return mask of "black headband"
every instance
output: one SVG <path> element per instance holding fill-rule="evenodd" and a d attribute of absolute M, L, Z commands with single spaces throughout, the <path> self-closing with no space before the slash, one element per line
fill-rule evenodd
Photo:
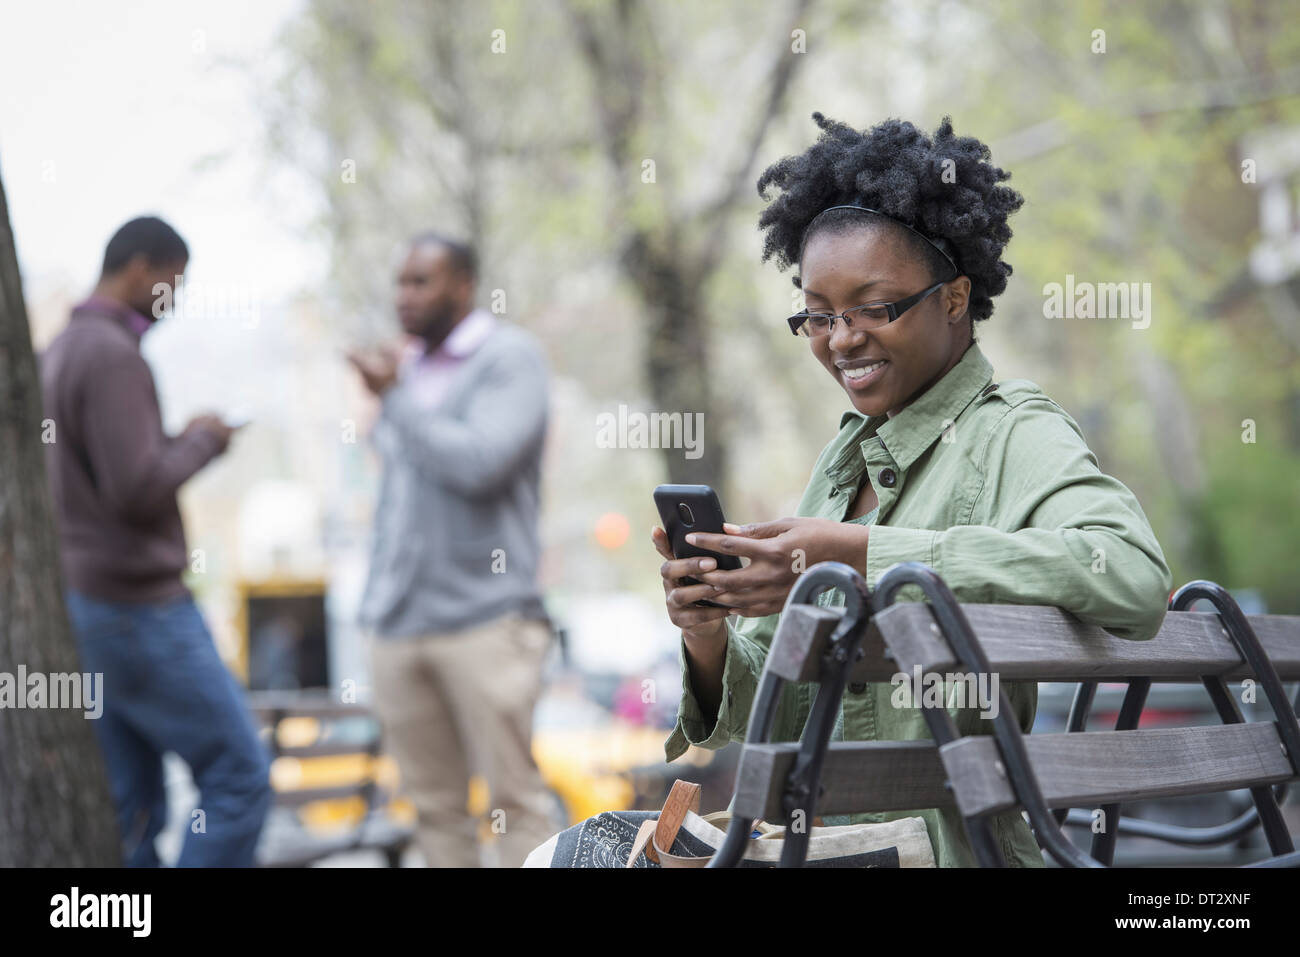
<path fill-rule="evenodd" d="M 835 205 L 823 210 L 811 221 L 805 232 L 805 236 L 819 217 L 835 209 L 852 209 L 864 211 L 883 217 L 910 231 L 922 239 L 938 251 L 954 270 L 954 278 L 962 273 L 955 261 L 955 253 L 950 255 L 939 243 L 950 246 L 951 242 L 943 238 L 932 239 L 905 222 L 874 209 L 858 205 Z"/>

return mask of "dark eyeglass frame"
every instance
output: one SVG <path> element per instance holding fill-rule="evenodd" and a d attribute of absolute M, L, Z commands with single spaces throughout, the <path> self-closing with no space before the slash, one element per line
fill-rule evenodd
<path fill-rule="evenodd" d="M 957 277 L 953 275 L 950 279 L 941 281 L 916 294 L 897 301 L 884 303 L 868 303 L 858 306 L 839 314 L 827 313 L 811 313 L 806 310 L 791 316 L 786 319 L 794 336 L 810 338 L 832 334 L 835 319 L 843 319 L 849 327 L 853 329 L 853 317 L 849 314 L 867 308 L 885 308 L 888 318 L 885 324 L 874 324 L 875 329 L 895 321 L 908 310 Z M 809 320 L 815 317 L 826 318 L 831 320 L 826 332 L 813 336 L 811 332 L 801 333 L 800 328 L 810 328 Z"/>

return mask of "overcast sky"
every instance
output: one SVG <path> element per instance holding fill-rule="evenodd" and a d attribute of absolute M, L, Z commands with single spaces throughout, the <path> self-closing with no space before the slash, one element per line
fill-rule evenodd
<path fill-rule="evenodd" d="M 247 63 L 263 74 L 274 66 L 272 40 L 299 0 L 198 0 L 181 4 L 164 0 L 54 2 L 10 5 L 0 40 L 0 161 L 29 297 L 52 285 L 72 284 L 78 291 L 93 284 L 106 241 L 118 225 L 136 215 L 152 211 L 171 221 L 191 245 L 190 279 L 257 287 L 268 302 L 312 282 L 320 269 L 320 254 L 296 231 L 307 218 L 310 193 L 283 167 L 270 176 L 261 143 L 256 84 L 249 70 L 223 65 L 230 61 Z"/>
<path fill-rule="evenodd" d="M 260 387 L 285 360 L 281 304 L 290 294 L 316 286 L 325 268 L 324 248 L 304 233 L 319 195 L 291 164 L 270 162 L 265 149 L 257 83 L 277 71 L 274 37 L 300 4 L 299 0 L 202 0 L 180 4 L 158 0 L 55 2 L 12 6 L 0 39 L 0 163 L 39 349 L 67 320 L 62 298 L 77 299 L 94 287 L 106 242 L 118 226 L 134 216 L 153 212 L 173 223 L 192 251 L 185 285 L 215 292 L 208 301 L 231 319 L 179 312 L 144 338 L 144 354 L 154 368 L 168 425 L 176 428 L 199 410 L 270 416 L 275 397 Z M 243 318 L 252 303 L 256 328 Z"/>

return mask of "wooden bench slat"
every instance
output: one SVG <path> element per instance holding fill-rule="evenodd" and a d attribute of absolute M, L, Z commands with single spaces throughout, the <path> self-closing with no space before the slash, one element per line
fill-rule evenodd
<path fill-rule="evenodd" d="M 1026 736 L 1026 751 L 1049 806 L 1094 808 L 1102 804 L 1214 792 L 1287 781 L 1294 776 L 1275 726 L 1267 721 L 1244 724 Z M 983 814 L 1017 807 L 1009 781 L 995 766 L 998 754 L 994 741 L 987 736 L 970 736 L 941 748 L 941 758 L 955 787 L 957 804 L 963 814 Z"/>
<path fill-rule="evenodd" d="M 374 718 L 374 711 L 362 704 L 346 704 L 327 697 L 302 697 L 269 692 L 249 693 L 246 699 L 250 711 L 265 721 L 279 715 L 285 717 L 308 717 L 337 720 L 352 718 Z"/>
<path fill-rule="evenodd" d="M 375 756 L 373 752 L 375 742 L 339 741 L 328 740 L 307 745 L 280 746 L 275 757 L 302 758 L 309 758 L 350 755 L 365 756 Z"/>
<path fill-rule="evenodd" d="M 1129 801 L 1228 790 L 1287 781 L 1295 774 L 1282 750 L 1276 727 L 1269 721 L 1232 725 L 1028 735 L 1023 740 L 1046 803 L 1052 807 L 1094 807 L 1113 801 Z M 991 735 L 968 736 L 944 747 L 942 757 L 932 741 L 880 742 L 832 742 L 825 757 L 817 814 L 833 814 L 956 806 L 965 813 L 988 813 L 1016 808 L 1009 781 L 995 771 L 999 752 Z M 798 749 L 797 743 L 746 745 L 737 775 L 734 813 L 776 821 L 782 820 L 780 792 Z M 948 778 L 956 784 L 956 795 L 944 787 Z"/>
<path fill-rule="evenodd" d="M 803 682 L 819 680 L 821 657 L 829 644 L 830 637 L 836 627 L 842 620 L 843 610 L 833 610 L 807 604 L 796 604 L 785 611 L 769 652 L 766 668 L 789 681 Z"/>
<path fill-rule="evenodd" d="M 1158 681 L 1198 681 L 1202 675 L 1215 674 L 1231 681 L 1252 676 L 1213 612 L 1168 612 L 1159 634 L 1148 642 L 1119 639 L 1096 626 L 1084 624 L 1056 607 L 997 604 L 964 604 L 962 608 L 999 680 L 1071 681 L 1122 680 L 1130 676 L 1146 676 Z M 958 668 L 926 604 L 902 601 L 876 616 L 863 639 L 866 656 L 853 671 L 850 681 L 887 681 L 899 671 L 910 673 L 915 663 L 928 672 L 950 672 Z M 1278 615 L 1252 615 L 1247 618 L 1283 682 L 1300 680 L 1300 617 Z M 885 659 L 886 638 L 896 660 Z"/>
<path fill-rule="evenodd" d="M 817 814 L 851 813 L 860 811 L 897 810 L 954 805 L 953 795 L 944 788 L 945 773 L 933 740 L 921 741 L 833 742 L 826 756 L 821 780 L 824 793 L 817 805 Z M 799 747 L 795 742 L 746 745 L 738 767 L 733 813 L 775 822 L 782 820 L 781 791 Z"/>
<path fill-rule="evenodd" d="M 351 784 L 334 786 L 285 790 L 276 790 L 274 794 L 274 803 L 279 806 L 292 808 L 319 801 L 336 800 L 351 798 L 363 798 L 362 789 L 366 787 L 364 783 Z M 383 789 L 376 785 L 378 789 L 373 804 L 382 805 L 386 800 L 383 793 Z"/>

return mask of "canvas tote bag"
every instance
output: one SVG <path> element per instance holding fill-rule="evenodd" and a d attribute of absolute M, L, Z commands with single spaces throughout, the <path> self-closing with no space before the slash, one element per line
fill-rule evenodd
<path fill-rule="evenodd" d="M 699 815 L 700 785 L 677 779 L 661 811 L 604 812 L 554 836 L 530 853 L 523 867 L 638 867 L 703 868 L 723 842 L 731 817 L 728 811 Z M 924 819 L 910 816 L 890 822 L 811 827 L 806 867 L 936 867 Z M 776 867 L 780 860 L 786 828 L 759 821 L 753 825 L 751 838 L 741 863 L 742 867 Z"/>

